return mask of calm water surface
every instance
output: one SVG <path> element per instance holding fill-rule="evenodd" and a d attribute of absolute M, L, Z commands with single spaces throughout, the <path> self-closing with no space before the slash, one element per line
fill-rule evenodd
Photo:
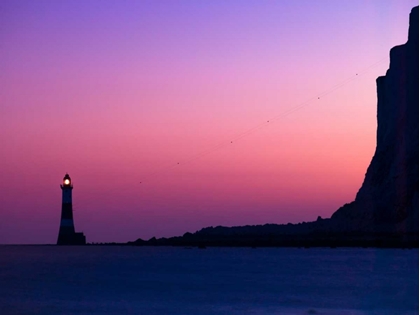
<path fill-rule="evenodd" d="M 221 248 L 193 249 L 164 247 L 88 247 L 22 246 L 0 246 L 0 314 L 163 314 L 377 314 L 419 314 L 419 250 L 381 249 L 367 249 Z"/>

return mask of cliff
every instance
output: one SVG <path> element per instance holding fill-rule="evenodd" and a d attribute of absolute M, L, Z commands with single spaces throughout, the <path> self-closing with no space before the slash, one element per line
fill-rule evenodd
<path fill-rule="evenodd" d="M 409 233 L 418 232 L 419 204 L 419 6 L 411 10 L 409 33 L 407 44 L 394 47 L 390 52 L 390 66 L 385 76 L 377 78 L 377 145 L 374 155 L 366 173 L 364 181 L 353 202 L 342 207 L 333 214 L 331 223 L 341 229 L 364 232 L 384 232 Z"/>
<path fill-rule="evenodd" d="M 390 54 L 390 66 L 386 74 L 377 79 L 377 143 L 374 155 L 365 175 L 364 181 L 353 202 L 345 205 L 336 211 L 329 220 L 318 217 L 318 221 L 296 224 L 288 224 L 284 225 L 270 224 L 255 226 L 227 227 L 208 227 L 194 233 L 187 233 L 179 237 L 143 240 L 127 243 L 132 245 L 151 246 L 169 245 L 176 246 L 309 246 L 363 246 L 386 247 L 418 247 L 419 215 L 419 6 L 411 10 L 408 42 L 402 45 L 392 48 Z"/>

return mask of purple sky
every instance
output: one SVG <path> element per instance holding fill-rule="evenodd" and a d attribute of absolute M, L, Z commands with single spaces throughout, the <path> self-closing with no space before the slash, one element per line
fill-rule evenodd
<path fill-rule="evenodd" d="M 0 6 L 0 243 L 55 243 L 60 222 L 61 196 L 60 184 L 65 173 L 69 173 L 74 183 L 73 200 L 76 229 L 85 233 L 89 242 L 126 241 L 144 238 L 181 235 L 208 226 L 298 222 L 315 220 L 317 216 L 328 217 L 340 206 L 354 199 L 375 149 L 376 115 L 376 78 L 387 71 L 389 49 L 407 41 L 409 11 L 419 2 L 398 0 L 244 1 L 3 1 Z M 241 133 L 262 124 L 263 128 L 232 143 Z M 348 83 L 318 100 L 317 96 L 348 79 Z M 305 107 L 286 115 L 284 114 L 311 99 Z"/>

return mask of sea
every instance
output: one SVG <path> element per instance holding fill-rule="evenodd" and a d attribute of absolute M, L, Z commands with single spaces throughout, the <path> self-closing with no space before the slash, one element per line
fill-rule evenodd
<path fill-rule="evenodd" d="M 356 315 L 367 314 L 419 314 L 419 249 L 326 248 L 236 248 L 142 247 L 120 246 L 0 246 L 0 314 L 119 314 L 175 315 L 240 314 L 352 314 Z"/>

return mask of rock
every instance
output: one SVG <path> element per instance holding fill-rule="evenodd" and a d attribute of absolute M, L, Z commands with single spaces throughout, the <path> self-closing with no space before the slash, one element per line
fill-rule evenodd
<path fill-rule="evenodd" d="M 419 204 L 419 62 L 419 6 L 411 10 L 410 19 L 409 36 L 406 44 L 394 47 L 390 52 L 390 66 L 385 76 L 377 78 L 377 146 L 371 162 L 367 170 L 363 184 L 356 196 L 355 201 L 340 208 L 332 216 L 333 222 L 346 223 L 347 229 L 376 232 L 380 231 L 408 233 L 418 232 Z"/>

